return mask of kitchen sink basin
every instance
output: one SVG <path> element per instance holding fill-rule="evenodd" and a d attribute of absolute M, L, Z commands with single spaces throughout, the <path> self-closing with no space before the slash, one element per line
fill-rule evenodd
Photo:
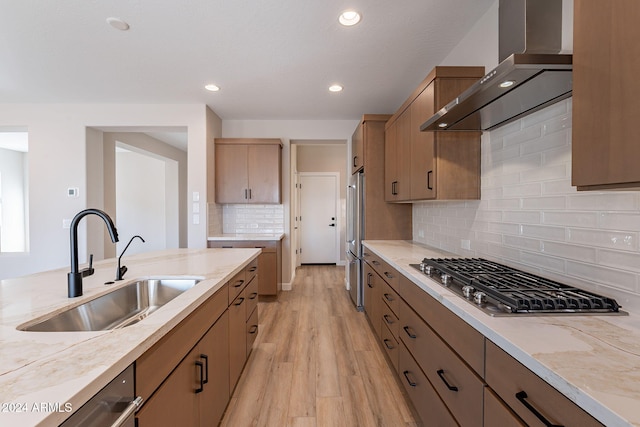
<path fill-rule="evenodd" d="M 159 278 L 138 280 L 80 305 L 66 310 L 51 317 L 30 325 L 17 328 L 24 331 L 56 332 L 75 331 L 100 331 L 121 328 L 137 323 L 180 294 L 196 285 L 201 280 L 197 278 Z"/>

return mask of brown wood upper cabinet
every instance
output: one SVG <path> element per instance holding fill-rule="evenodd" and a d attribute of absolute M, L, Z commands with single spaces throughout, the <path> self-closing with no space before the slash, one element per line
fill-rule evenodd
<path fill-rule="evenodd" d="M 385 200 L 391 202 L 439 199 L 480 199 L 480 132 L 419 132 L 420 125 L 440 109 L 484 75 L 484 67 L 436 67 L 390 119 L 385 128 Z"/>
<path fill-rule="evenodd" d="M 637 141 L 637 119 L 640 115 L 640 85 L 637 80 L 640 73 L 640 28 L 637 23 L 640 19 L 640 3 L 636 0 L 620 0 L 612 2 L 596 2 L 589 0 L 574 0 L 572 143 L 572 184 L 579 190 L 590 190 L 640 188 L 640 169 L 637 162 L 640 157 L 640 145 Z"/>
<path fill-rule="evenodd" d="M 282 144 L 280 139 L 268 139 L 222 138 L 215 140 L 215 202 L 220 204 L 241 203 L 268 204 L 281 204 L 281 173 L 282 165 L 281 154 Z"/>

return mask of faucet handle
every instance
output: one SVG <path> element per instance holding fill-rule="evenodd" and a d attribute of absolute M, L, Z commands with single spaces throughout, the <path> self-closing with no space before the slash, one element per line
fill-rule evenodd
<path fill-rule="evenodd" d="M 79 272 L 83 275 L 81 276 L 84 277 L 89 276 L 94 274 L 93 261 L 93 254 L 90 254 L 89 263 L 89 267 L 82 270 Z"/>

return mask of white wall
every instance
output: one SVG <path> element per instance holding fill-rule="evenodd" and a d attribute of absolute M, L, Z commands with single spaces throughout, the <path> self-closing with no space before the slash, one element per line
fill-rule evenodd
<path fill-rule="evenodd" d="M 207 188 L 206 161 L 206 139 L 220 135 L 221 120 L 204 105 L 153 105 L 113 104 L 96 105 L 90 104 L 77 105 L 17 104 L 0 104 L 0 126 L 23 126 L 29 128 L 29 174 L 30 192 L 29 203 L 30 253 L 12 256 L 0 256 L 0 278 L 14 277 L 59 267 L 66 268 L 69 264 L 69 230 L 62 227 L 62 220 L 71 218 L 78 212 L 87 207 L 87 164 L 86 151 L 87 127 L 132 126 L 186 127 L 188 134 L 188 194 L 199 193 L 202 201 L 206 201 Z M 201 220 L 198 225 L 189 220 L 188 231 L 188 247 L 206 247 L 206 220 Z M 86 260 L 85 227 L 82 223 L 80 237 L 80 263 Z M 69 187 L 78 187 L 80 191 L 79 198 L 68 198 L 65 191 Z M 192 204 L 188 202 L 188 214 L 191 215 Z M 66 292 L 63 282 L 60 290 Z"/>
<path fill-rule="evenodd" d="M 484 257 L 614 297 L 623 307 L 640 310 L 640 195 L 637 191 L 615 192 L 578 192 L 571 185 L 571 99 L 556 104 L 482 136 L 482 154 L 481 201 L 422 202 L 413 205 L 413 239 L 463 256 Z M 490 63 L 497 48 L 492 29 L 477 26 L 448 57 L 449 65 L 473 51 Z M 564 27 L 564 50 L 571 51 L 570 40 L 571 28 Z M 498 8 L 492 8 L 482 22 L 491 26 Z M 462 240 L 468 240 L 472 250 L 461 250 Z M 572 16 L 564 19 L 565 25 L 572 25 Z M 565 12 L 571 3 L 564 0 Z"/>
<path fill-rule="evenodd" d="M 276 120 L 272 121 L 250 120 L 225 120 L 222 124 L 222 137 L 234 138 L 239 137 L 280 138 L 283 142 L 283 194 L 285 237 L 283 241 L 283 287 L 287 287 L 295 273 L 295 263 L 292 259 L 291 248 L 291 220 L 290 216 L 292 195 L 291 140 L 345 140 L 349 142 L 354 131 L 359 122 L 358 120 Z"/>

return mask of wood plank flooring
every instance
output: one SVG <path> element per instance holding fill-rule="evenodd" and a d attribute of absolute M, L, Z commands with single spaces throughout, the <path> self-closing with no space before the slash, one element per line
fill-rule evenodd
<path fill-rule="evenodd" d="M 418 426 L 413 410 L 406 402 L 403 391 L 374 336 L 363 313 L 355 311 L 344 285 L 344 267 L 328 266 L 304 266 L 298 269 L 291 291 L 281 292 L 277 300 L 259 303 L 259 333 L 252 352 L 221 423 L 225 427 L 264 426 L 273 427 L 321 427 Z"/>

